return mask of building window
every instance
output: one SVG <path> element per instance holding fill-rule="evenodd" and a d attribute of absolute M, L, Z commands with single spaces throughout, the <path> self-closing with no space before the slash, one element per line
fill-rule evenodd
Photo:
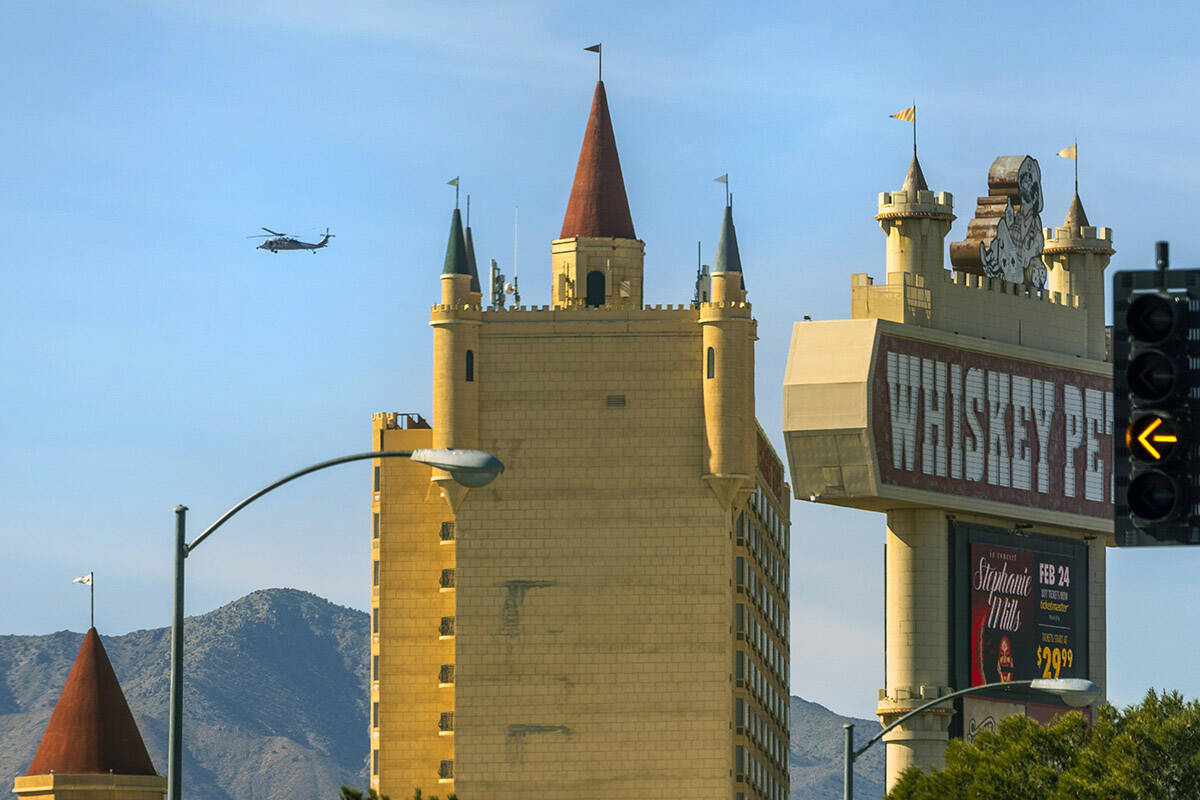
<path fill-rule="evenodd" d="M 456 573 L 455 569 L 445 569 L 441 571 L 440 584 L 441 588 L 446 589 L 454 588 L 456 584 Z"/>
<path fill-rule="evenodd" d="M 379 704 L 377 701 L 372 703 L 372 727 L 377 728 L 379 727 Z"/>
<path fill-rule="evenodd" d="M 439 731 L 452 732 L 454 729 L 454 712 L 444 712 L 440 714 L 439 723 Z"/>
<path fill-rule="evenodd" d="M 585 302 L 587 306 L 599 307 L 604 305 L 606 292 L 605 279 L 604 273 L 598 270 L 593 270 L 588 273 L 586 277 L 586 295 Z"/>
<path fill-rule="evenodd" d="M 456 626 L 455 621 L 455 617 L 451 616 L 449 617 L 442 617 L 439 629 L 439 634 L 442 636 L 451 636 L 455 635 L 455 630 Z"/>
<path fill-rule="evenodd" d="M 372 659 L 372 679 L 378 681 L 379 679 L 379 675 L 380 655 L 374 655 Z"/>
<path fill-rule="evenodd" d="M 454 760 L 441 760 L 438 773 L 440 779 L 453 779 L 454 775 Z"/>
<path fill-rule="evenodd" d="M 740 680 L 745 678 L 745 655 L 743 651 L 740 650 L 736 652 L 736 662 L 735 677 Z"/>
<path fill-rule="evenodd" d="M 380 583 L 380 562 L 377 560 L 373 560 L 373 585 L 378 587 Z"/>
<path fill-rule="evenodd" d="M 380 513 L 373 513 L 372 517 L 373 533 L 373 538 L 378 539 L 380 535 Z"/>
<path fill-rule="evenodd" d="M 451 664 L 444 664 L 440 666 L 439 677 L 439 684 L 453 684 L 455 681 L 455 665 Z"/>
<path fill-rule="evenodd" d="M 709 347 L 706 354 L 706 377 L 711 380 L 715 375 L 715 348 Z"/>
<path fill-rule="evenodd" d="M 372 752 L 372 774 L 377 775 L 379 774 L 379 750 L 375 748 Z"/>
<path fill-rule="evenodd" d="M 736 632 L 741 633 L 745 631 L 745 618 L 746 617 L 744 604 L 738 603 L 736 606 Z"/>
<path fill-rule="evenodd" d="M 377 492 L 380 491 L 381 481 L 381 467 L 375 466 L 373 470 L 373 491 Z"/>
<path fill-rule="evenodd" d="M 745 704 L 743 699 L 737 698 L 735 704 L 735 724 L 739 726 L 744 725 L 745 713 Z"/>
<path fill-rule="evenodd" d="M 440 529 L 440 540 L 444 542 L 449 541 L 454 541 L 456 537 L 456 526 L 455 522 L 442 522 Z"/>
<path fill-rule="evenodd" d="M 735 772 L 740 773 L 745 773 L 745 754 L 744 747 L 740 746 L 737 746 L 735 752 Z"/>
<path fill-rule="evenodd" d="M 465 354 L 465 380 L 468 382 L 474 382 L 475 362 L 473 350 L 468 349 Z"/>
<path fill-rule="evenodd" d="M 372 633 L 379 633 L 379 608 L 372 608 Z"/>

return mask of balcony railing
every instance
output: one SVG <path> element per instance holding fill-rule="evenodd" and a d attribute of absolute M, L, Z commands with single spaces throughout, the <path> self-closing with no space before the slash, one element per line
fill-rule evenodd
<path fill-rule="evenodd" d="M 446 780 L 453 779 L 454 775 L 454 760 L 441 760 L 438 773 L 440 779 Z"/>
<path fill-rule="evenodd" d="M 456 537 L 456 524 L 453 522 L 442 522 L 440 529 L 440 540 L 443 542 L 455 541 Z"/>
<path fill-rule="evenodd" d="M 440 582 L 441 588 L 446 589 L 454 588 L 456 584 L 456 573 L 455 569 L 443 569 L 441 573 Z"/>
<path fill-rule="evenodd" d="M 444 712 L 440 714 L 439 723 L 439 730 L 443 732 L 452 732 L 454 729 L 454 712 Z"/>
<path fill-rule="evenodd" d="M 449 617 L 442 617 L 439 629 L 439 635 L 444 636 L 454 636 L 456 626 L 455 621 L 455 617 L 451 616 Z"/>
<path fill-rule="evenodd" d="M 455 681 L 455 665 L 451 664 L 444 664 L 440 666 L 439 677 L 439 684 L 453 684 Z"/>

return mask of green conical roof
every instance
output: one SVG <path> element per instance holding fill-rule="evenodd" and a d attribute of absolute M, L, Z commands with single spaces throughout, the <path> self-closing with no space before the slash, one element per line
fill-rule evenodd
<path fill-rule="evenodd" d="M 442 275 L 453 275 L 458 274 L 471 275 L 468 262 L 468 252 L 464 234 L 460 210 L 456 208 L 453 212 L 449 237 Z"/>
<path fill-rule="evenodd" d="M 471 278 L 470 292 L 481 293 L 481 287 L 478 272 L 471 227 L 468 225 L 465 229 L 465 241 L 468 267 Z"/>
<path fill-rule="evenodd" d="M 724 210 L 722 224 L 715 258 L 712 269 L 713 272 L 742 271 L 740 256 L 732 214 L 732 205 L 727 205 Z"/>

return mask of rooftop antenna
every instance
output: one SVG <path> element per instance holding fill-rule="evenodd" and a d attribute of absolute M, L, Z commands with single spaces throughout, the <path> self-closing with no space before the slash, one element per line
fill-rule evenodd
<path fill-rule="evenodd" d="M 513 285 L 514 306 L 520 306 L 518 263 L 519 216 L 519 207 L 514 207 L 514 250 Z"/>
<path fill-rule="evenodd" d="M 585 48 L 585 51 L 594 52 L 598 54 L 598 81 L 602 81 L 602 44 L 599 43 Z"/>

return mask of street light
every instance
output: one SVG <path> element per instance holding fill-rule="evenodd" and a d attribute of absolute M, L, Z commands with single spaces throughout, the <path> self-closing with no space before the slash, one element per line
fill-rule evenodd
<path fill-rule="evenodd" d="M 1008 689 L 1026 686 L 1034 690 L 1059 696 L 1067 705 L 1078 708 L 1085 707 L 1095 702 L 1102 694 L 1101 688 L 1090 680 L 1074 678 L 1070 679 L 1037 679 L 990 683 L 971 687 L 951 693 L 928 702 L 901 716 L 874 736 L 856 751 L 853 745 L 853 731 L 855 726 L 851 723 L 844 723 L 845 741 L 843 800 L 853 800 L 853 764 L 864 752 L 890 731 L 916 714 L 959 696 L 988 689 Z"/>
<path fill-rule="evenodd" d="M 168 800 L 181 800 L 182 711 L 184 598 L 185 560 L 191 551 L 238 512 L 264 495 L 302 476 L 334 466 L 359 460 L 404 457 L 449 472 L 456 482 L 468 487 L 480 487 L 488 484 L 504 471 L 504 466 L 498 458 L 484 451 L 447 449 L 419 449 L 410 450 L 369 452 L 350 455 L 312 465 L 282 478 L 248 496 L 226 512 L 191 542 L 186 542 L 185 531 L 186 506 L 176 506 L 175 573 L 171 650 L 168 761 Z"/>

